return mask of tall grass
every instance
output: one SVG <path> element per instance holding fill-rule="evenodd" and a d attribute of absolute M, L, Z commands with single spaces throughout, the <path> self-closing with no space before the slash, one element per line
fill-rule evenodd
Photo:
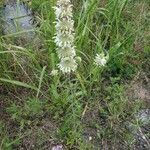
<path fill-rule="evenodd" d="M 82 59 L 76 72 L 69 75 L 64 75 L 60 73 L 56 76 L 50 76 L 51 71 L 56 68 L 59 61 L 56 52 L 56 47 L 53 38 L 55 31 L 54 23 L 55 19 L 53 6 L 56 4 L 56 0 L 33 0 L 28 4 L 35 13 L 35 18 L 38 23 L 37 32 L 38 36 L 41 40 L 42 45 L 36 48 L 32 45 L 28 47 L 21 46 L 17 46 L 13 43 L 7 42 L 8 39 L 1 35 L 0 40 L 0 98 L 3 102 L 1 90 L 6 89 L 10 95 L 7 108 L 7 113 L 10 117 L 8 121 L 3 120 L 6 132 L 2 132 L 0 149 L 13 149 L 22 143 L 22 139 L 28 134 L 26 129 L 30 129 L 32 126 L 36 127 L 43 122 L 43 118 L 51 120 L 57 124 L 58 128 L 55 133 L 51 138 L 57 143 L 63 143 L 67 149 L 83 150 L 88 149 L 103 149 L 105 141 L 110 146 L 118 148 L 117 146 L 119 142 L 124 143 L 125 147 L 132 147 L 132 137 L 122 124 L 132 118 L 135 113 L 139 110 L 140 104 L 135 102 L 131 102 L 127 100 L 124 95 L 124 85 L 121 83 L 125 83 L 132 79 L 137 72 L 142 66 L 138 63 L 145 60 L 144 55 L 149 53 L 148 43 L 145 34 L 148 24 L 148 18 L 145 14 L 149 11 L 147 6 L 149 2 L 145 0 L 140 1 L 128 0 L 80 0 L 72 1 L 74 10 L 75 30 L 75 44 L 77 49 L 77 53 Z M 95 55 L 100 52 L 109 53 L 109 60 L 106 66 L 102 68 L 96 68 L 93 63 Z M 88 141 L 83 137 L 84 133 L 89 127 L 95 131 L 96 143 Z M 17 130 L 14 137 L 11 136 L 8 129 L 10 120 L 14 122 L 17 126 Z M 135 50 L 135 42 L 141 37 L 145 44 L 141 52 Z M 86 117 L 86 113 L 90 112 L 94 112 L 98 112 L 98 117 L 89 123 L 91 116 Z M 27 57 L 29 61 L 24 67 L 17 56 L 21 55 Z M 42 146 L 46 140 L 44 137 L 40 143 L 36 143 L 35 149 L 43 149 Z M 137 5 L 145 7 L 141 13 Z M 12 98 L 11 95 L 17 95 Z M 24 96 L 24 91 L 26 91 Z M 89 132 L 89 137 L 91 133 Z"/>

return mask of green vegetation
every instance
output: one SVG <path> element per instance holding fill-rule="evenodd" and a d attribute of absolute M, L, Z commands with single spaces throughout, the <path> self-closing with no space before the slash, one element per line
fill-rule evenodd
<path fill-rule="evenodd" d="M 75 27 L 75 43 L 77 51 L 77 55 L 81 57 L 82 61 L 78 63 L 78 68 L 76 72 L 69 75 L 63 74 L 60 71 L 57 76 L 51 76 L 51 71 L 56 68 L 59 61 L 56 51 L 56 47 L 53 38 L 55 31 L 54 20 L 55 22 L 55 15 L 52 7 L 56 5 L 56 0 L 32 0 L 27 3 L 35 13 L 35 19 L 38 25 L 36 29 L 38 37 L 31 45 L 24 46 L 24 44 L 16 45 L 13 41 L 14 35 L 6 36 L 1 34 L 0 37 L 0 127 L 0 150 L 19 150 L 23 149 L 34 150 L 48 150 L 54 145 L 59 143 L 63 145 L 64 149 L 83 150 L 90 150 L 109 149 L 133 149 L 135 145 L 135 140 L 132 134 L 126 126 L 126 122 L 135 121 L 135 114 L 142 108 L 147 107 L 142 99 L 132 100 L 128 95 L 127 90 L 129 85 L 142 71 L 148 78 L 150 74 L 150 49 L 149 45 L 150 27 L 149 16 L 150 2 L 146 0 L 72 0 L 74 13 Z M 93 64 L 96 53 L 104 52 L 109 54 L 109 59 L 106 65 L 101 68 L 97 67 Z"/>

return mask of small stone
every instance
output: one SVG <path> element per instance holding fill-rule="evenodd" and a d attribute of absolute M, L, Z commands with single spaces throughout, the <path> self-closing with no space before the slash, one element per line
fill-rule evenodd
<path fill-rule="evenodd" d="M 53 146 L 52 149 L 53 150 L 63 150 L 63 145 L 55 145 L 57 146 Z"/>
<path fill-rule="evenodd" d="M 31 20 L 34 20 L 34 16 L 32 15 L 32 11 L 23 3 L 21 2 L 13 1 L 13 3 L 12 3 L 8 1 L 5 6 L 6 7 L 1 8 L 1 16 L 2 20 L 0 20 L 0 27 L 4 35 L 8 36 L 11 40 L 11 38 L 14 39 L 15 37 L 15 43 L 16 41 L 17 45 L 24 45 L 29 43 L 35 39 L 36 35 L 35 29 L 35 25 L 31 23 Z M 20 44 L 21 43 L 23 44 Z"/>

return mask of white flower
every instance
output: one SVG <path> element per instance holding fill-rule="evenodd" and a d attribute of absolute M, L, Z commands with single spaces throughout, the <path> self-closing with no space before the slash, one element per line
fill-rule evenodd
<path fill-rule="evenodd" d="M 60 20 L 56 22 L 56 25 L 55 26 L 57 31 L 63 32 L 66 33 L 67 32 L 72 33 L 74 30 L 74 22 L 75 21 L 71 20 L 62 19 L 60 22 Z"/>
<path fill-rule="evenodd" d="M 67 4 L 71 5 L 71 1 L 69 0 L 57 0 L 57 5 L 60 6 L 69 5 Z"/>
<path fill-rule="evenodd" d="M 52 76 L 57 76 L 58 74 L 58 70 L 53 69 L 50 74 Z"/>
<path fill-rule="evenodd" d="M 100 53 L 102 54 L 96 54 L 96 56 L 94 60 L 94 63 L 98 66 L 105 66 L 108 60 L 108 55 L 106 56 L 105 57 L 104 53 Z"/>
<path fill-rule="evenodd" d="M 73 16 L 72 11 L 72 3 L 71 5 L 70 0 L 68 1 L 58 0 L 57 2 L 57 6 L 55 7 L 53 7 L 55 11 L 56 19 L 60 19 L 65 17 L 66 18 L 72 17 Z"/>
<path fill-rule="evenodd" d="M 75 48 L 68 44 L 68 45 L 63 47 L 57 48 L 58 57 L 61 58 L 70 57 L 74 57 L 76 55 Z"/>
<path fill-rule="evenodd" d="M 68 57 L 64 57 L 66 58 L 62 58 L 60 64 L 59 62 L 58 66 L 63 73 L 71 73 L 71 71 L 75 71 L 77 68 L 77 64 L 74 58 Z"/>
<path fill-rule="evenodd" d="M 67 34 L 59 33 L 53 38 L 55 38 L 55 42 L 58 47 L 62 47 L 65 46 L 66 47 L 68 45 L 72 44 L 74 40 L 74 35 L 72 34 Z"/>

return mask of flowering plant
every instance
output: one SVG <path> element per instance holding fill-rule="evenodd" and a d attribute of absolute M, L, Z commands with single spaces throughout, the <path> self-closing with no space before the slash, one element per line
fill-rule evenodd
<path fill-rule="evenodd" d="M 56 51 L 60 60 L 60 62 L 58 65 L 59 69 L 64 73 L 70 73 L 71 71 L 75 71 L 77 68 L 76 58 L 75 60 L 76 53 L 74 43 L 74 23 L 72 11 L 72 5 L 70 1 L 71 0 L 58 0 L 57 3 L 56 7 L 54 7 L 55 11 L 56 19 L 55 23 L 56 33 L 54 37 L 54 40 L 57 47 Z"/>

